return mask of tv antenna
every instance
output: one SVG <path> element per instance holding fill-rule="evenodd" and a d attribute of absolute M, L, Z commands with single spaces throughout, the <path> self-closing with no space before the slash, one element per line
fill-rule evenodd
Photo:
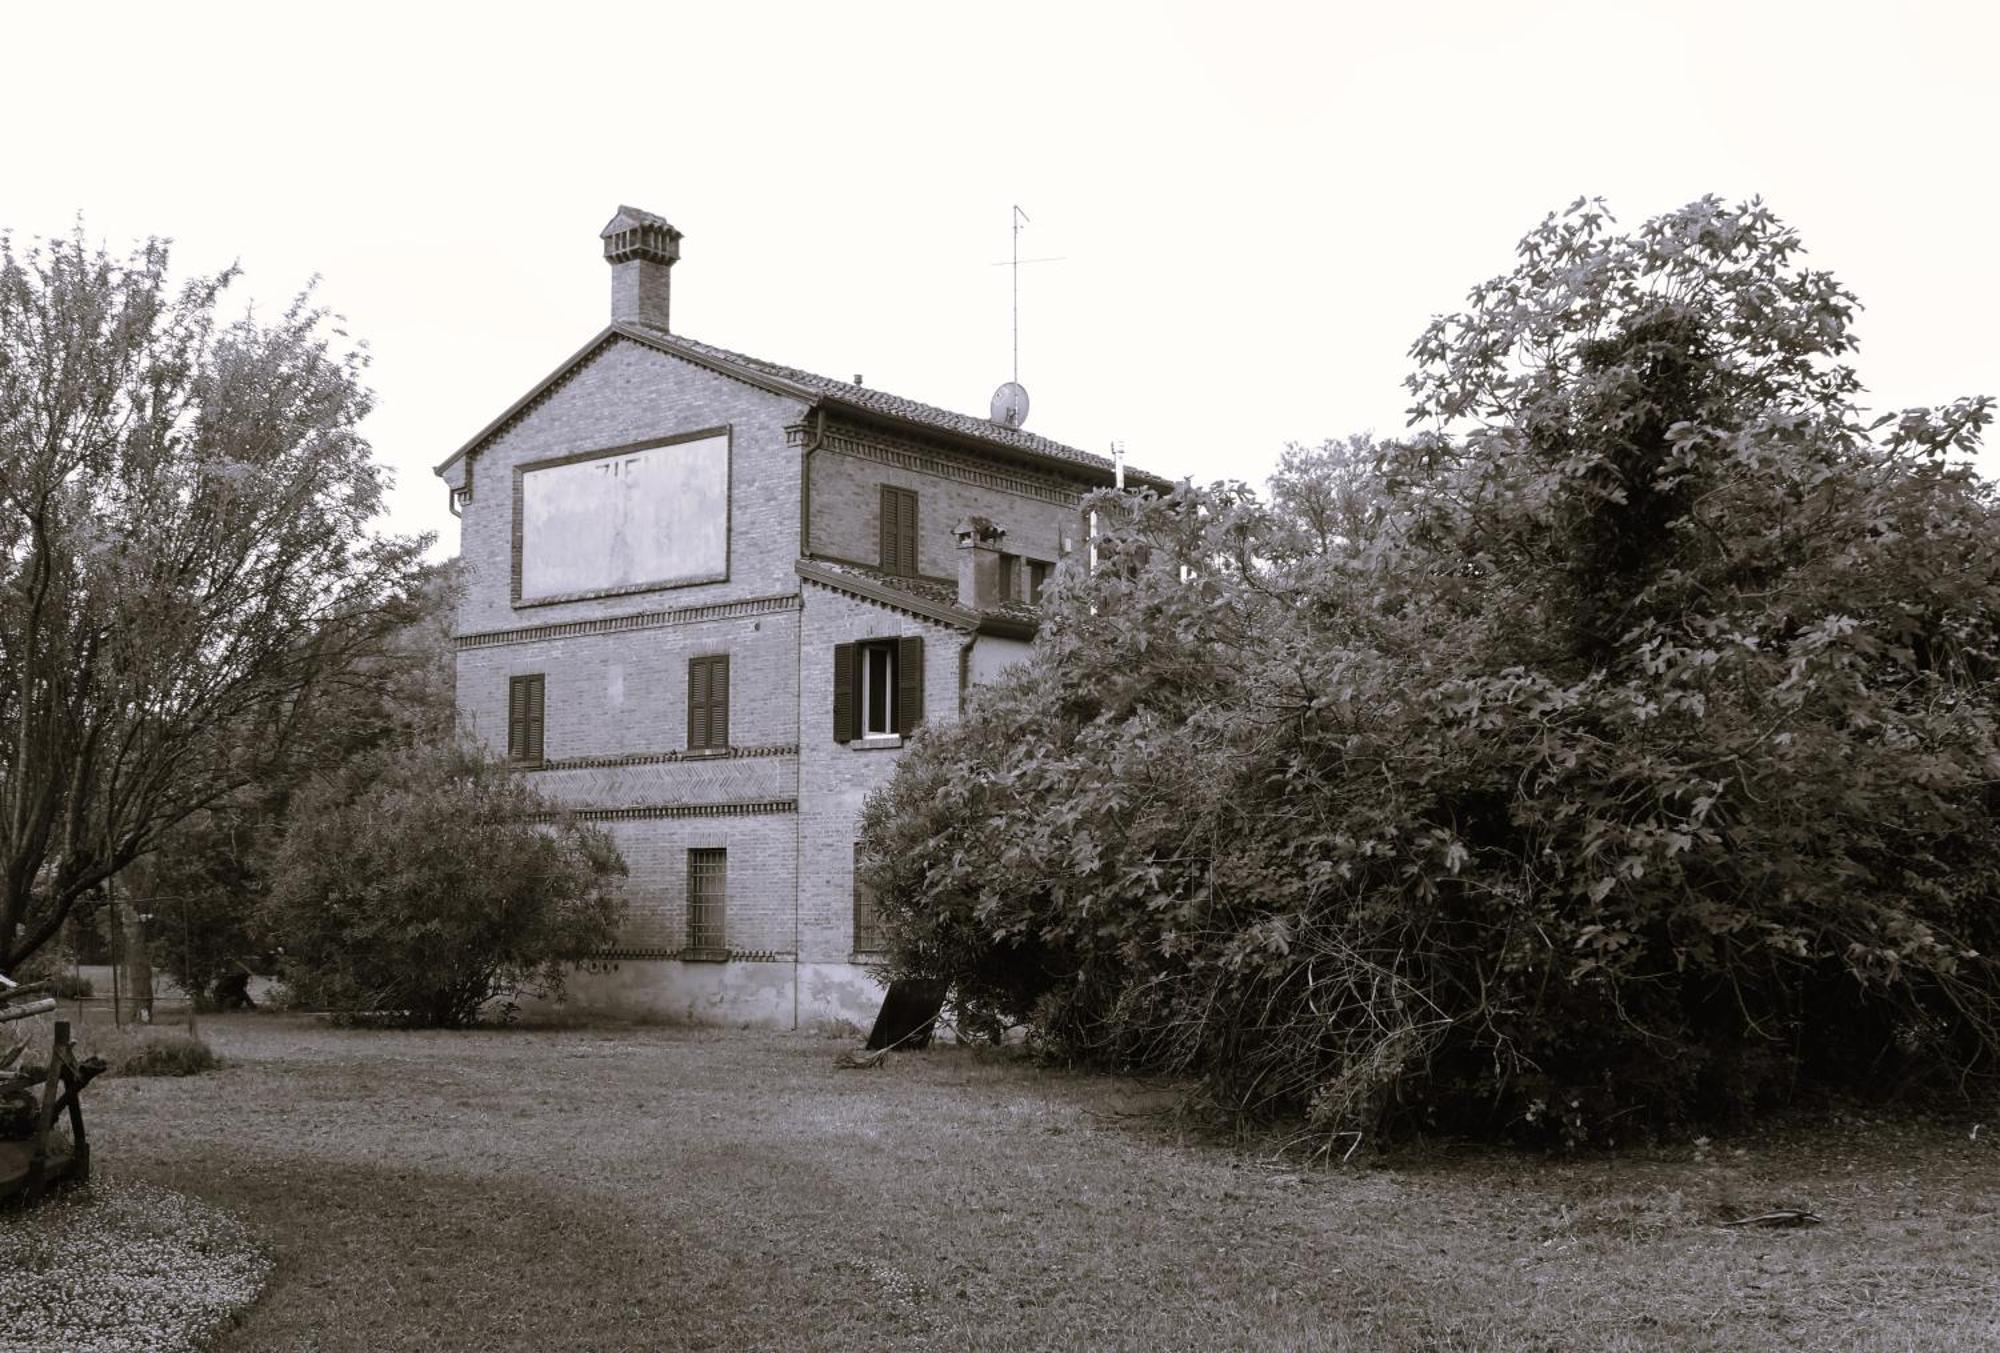
<path fill-rule="evenodd" d="M 992 266 L 1008 266 L 1012 272 L 1012 366 L 1011 379 L 996 391 L 993 398 L 991 418 L 993 422 L 1010 427 L 1019 427 L 1026 417 L 1028 403 L 1026 391 L 1019 383 L 1019 269 L 1022 265 L 1061 261 L 1061 256 L 1025 259 L 1019 258 L 1019 238 L 1023 225 L 1031 223 L 1031 218 L 1017 203 L 1011 206 L 1010 221 L 1012 244 L 1010 260 Z"/>

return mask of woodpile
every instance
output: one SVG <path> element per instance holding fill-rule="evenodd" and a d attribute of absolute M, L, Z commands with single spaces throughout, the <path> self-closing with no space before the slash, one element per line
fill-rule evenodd
<path fill-rule="evenodd" d="M 45 1064 L 26 1063 L 27 1043 L 15 1044 L 0 1052 L 0 1199 L 19 1194 L 31 1198 L 62 1180 L 86 1178 L 89 1170 L 89 1152 L 80 1105 L 81 1091 L 106 1068 L 97 1058 L 79 1061 L 70 1038 L 70 1023 L 59 1019 L 55 1022 L 49 1056 Z M 9 1024 L 53 1011 L 56 1004 L 45 983 L 17 984 L 0 974 L 0 1024 Z M 66 1139 L 57 1126 L 66 1113 L 69 1131 Z"/>

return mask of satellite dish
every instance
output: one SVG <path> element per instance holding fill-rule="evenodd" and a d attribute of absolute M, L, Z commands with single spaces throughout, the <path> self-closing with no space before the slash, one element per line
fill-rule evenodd
<path fill-rule="evenodd" d="M 1022 426 L 1029 410 L 1029 399 L 1026 389 L 1016 382 L 1010 381 L 999 386 L 992 397 L 990 420 L 1001 427 L 1018 428 Z"/>

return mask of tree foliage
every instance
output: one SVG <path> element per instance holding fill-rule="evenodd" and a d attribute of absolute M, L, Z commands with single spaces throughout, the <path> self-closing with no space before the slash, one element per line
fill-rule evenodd
<path fill-rule="evenodd" d="M 974 702 L 962 724 L 926 735 L 866 816 L 868 854 L 900 972 L 951 979 L 969 1011 L 1026 1020 L 1058 1051 L 1197 1077 L 1233 1111 L 1303 1111 L 1321 1133 L 1437 1125 L 1583 1140 L 1731 1114 L 1817 1084 L 1880 1090 L 1993 1075 L 2000 1049 L 2000 852 L 1995 680 L 2000 660 L 2000 516 L 1992 491 L 1962 462 L 1991 416 L 1987 399 L 1867 419 L 1850 359 L 1855 300 L 1828 275 L 1800 266 L 1798 238 L 1761 206 L 1703 200 L 1623 234 L 1594 202 L 1552 216 L 1522 242 L 1516 267 L 1430 326 L 1414 347 L 1417 435 L 1376 449 L 1366 533 L 1323 529 L 1315 505 L 1339 500 L 1338 465 L 1290 464 L 1270 506 L 1230 485 L 1130 503 L 1092 574 L 1063 573 L 1034 659 Z"/>
<path fill-rule="evenodd" d="M 368 408 L 360 352 L 338 348 L 326 316 L 303 297 L 273 321 L 218 322 L 216 310 L 231 273 L 170 286 L 166 245 L 149 241 L 123 262 L 85 246 L 81 234 L 21 252 L 0 236 L 0 969 L 11 967 L 49 941 L 73 906 L 191 815 L 264 778 L 294 750 L 312 692 L 380 646 L 423 542 L 373 537 L 366 527 L 381 505 L 382 477 L 356 427 Z"/>
<path fill-rule="evenodd" d="M 561 998 L 564 964 L 610 945 L 624 910 L 618 882 L 627 871 L 607 833 L 561 816 L 526 781 L 476 748 L 447 742 L 385 753 L 376 765 L 356 764 L 303 789 L 275 859 L 266 927 L 286 951 L 287 978 L 316 1002 L 336 1008 L 390 1013 L 422 1025 L 462 1027 L 475 1023 L 489 1003 L 526 993 Z"/>
<path fill-rule="evenodd" d="M 455 718 L 452 622 L 461 587 L 459 561 L 426 566 L 404 602 L 390 611 L 399 623 L 376 648 L 342 670 L 328 672 L 303 698 L 290 755 L 267 761 L 259 778 L 188 818 L 161 837 L 152 852 L 121 876 L 119 887 L 145 900 L 160 934 L 153 953 L 184 990 L 209 995 L 220 978 L 240 973 L 242 959 L 268 949 L 259 927 L 274 859 L 290 820 L 295 795 L 310 778 L 350 764 L 363 771 L 381 765 L 381 753 L 398 746 L 439 745 L 450 739 Z"/>

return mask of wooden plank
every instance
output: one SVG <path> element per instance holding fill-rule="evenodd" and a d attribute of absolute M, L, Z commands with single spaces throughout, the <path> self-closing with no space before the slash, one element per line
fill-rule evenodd
<path fill-rule="evenodd" d="M 0 1023 L 29 1018 L 33 1016 L 50 1012 L 56 1009 L 58 1003 L 52 996 L 21 1006 L 0 1007 Z"/>
<path fill-rule="evenodd" d="M 892 1048 L 921 1049 L 929 1045 L 948 990 L 948 983 L 899 979 L 891 982 L 880 1011 L 865 1046 L 871 1052 Z"/>
<path fill-rule="evenodd" d="M 34 1160 L 33 1143 L 26 1141 L 0 1141 L 0 1199 L 77 1176 L 79 1160 L 59 1138 L 54 1142 L 37 1178 L 31 1183 L 30 1177 Z"/>

